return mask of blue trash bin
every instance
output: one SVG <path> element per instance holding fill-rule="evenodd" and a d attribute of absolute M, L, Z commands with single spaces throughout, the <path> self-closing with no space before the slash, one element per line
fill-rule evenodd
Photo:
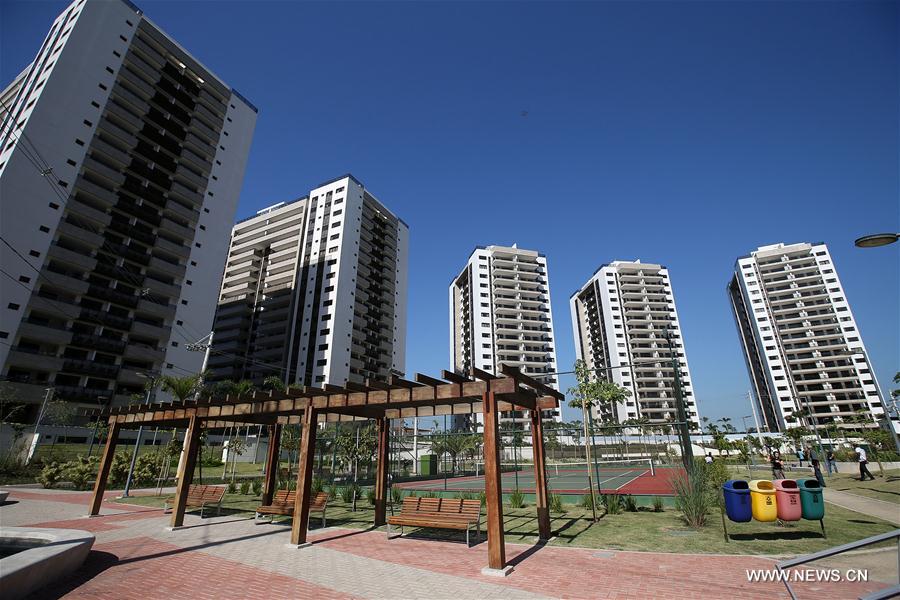
<path fill-rule="evenodd" d="M 725 505 L 725 510 L 729 519 L 735 522 L 749 522 L 752 518 L 752 514 L 750 490 L 748 482 L 744 480 L 728 480 L 723 485 L 723 490 Z"/>

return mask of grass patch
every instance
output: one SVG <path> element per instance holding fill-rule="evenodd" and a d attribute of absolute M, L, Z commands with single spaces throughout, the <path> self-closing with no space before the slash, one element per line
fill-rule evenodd
<path fill-rule="evenodd" d="M 591 511 L 567 504 L 565 513 L 551 515 L 551 527 L 555 537 L 549 544 L 562 546 L 643 551 L 659 551 L 702 554 L 794 555 L 812 552 L 893 530 L 894 526 L 886 522 L 829 504 L 826 510 L 825 524 L 828 538 L 822 539 L 817 521 L 800 521 L 783 528 L 770 523 L 751 522 L 746 524 L 728 523 L 732 542 L 725 542 L 717 509 L 710 514 L 709 525 L 696 530 L 688 529 L 677 511 L 652 512 L 648 511 L 630 512 L 605 516 L 596 524 L 591 521 Z M 507 541 L 533 544 L 539 536 L 535 507 L 516 509 L 504 505 L 504 525 Z M 362 502 L 358 503 L 357 511 L 353 512 L 349 504 L 338 500 L 329 501 L 327 512 L 329 526 L 365 529 L 373 526 L 375 509 Z M 223 502 L 223 513 L 251 517 L 260 500 L 254 495 L 227 494 Z M 413 535 L 431 538 L 464 540 L 464 534 L 447 530 L 418 530 Z M 140 496 L 127 499 L 127 503 L 162 508 L 165 496 Z M 316 518 L 311 524 L 317 526 Z"/>

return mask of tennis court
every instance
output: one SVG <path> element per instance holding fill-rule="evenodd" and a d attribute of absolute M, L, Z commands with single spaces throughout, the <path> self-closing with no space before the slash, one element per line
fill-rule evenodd
<path fill-rule="evenodd" d="M 559 494 L 582 495 L 590 489 L 588 472 L 589 468 L 593 471 L 596 485 L 602 493 L 614 493 L 644 495 L 673 495 L 672 481 L 681 469 L 668 466 L 655 465 L 650 459 L 619 461 L 600 461 L 596 466 L 588 463 L 547 463 L 548 486 L 551 492 Z M 483 464 L 474 465 L 474 473 L 453 476 L 448 473 L 445 479 L 443 474 L 431 479 L 398 483 L 394 486 L 407 490 L 465 492 L 480 492 L 484 490 Z M 503 493 L 510 493 L 516 489 L 524 493 L 534 493 L 534 469 L 532 463 L 523 464 L 501 463 L 501 482 Z"/>

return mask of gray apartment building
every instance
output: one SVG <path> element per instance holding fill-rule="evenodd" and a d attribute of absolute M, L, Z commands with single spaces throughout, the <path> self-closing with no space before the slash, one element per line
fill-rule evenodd
<path fill-rule="evenodd" d="M 270 206 L 234 225 L 220 294 L 208 367 L 210 381 L 247 379 L 259 384 L 268 376 L 278 376 L 287 384 L 310 385 L 364 383 L 367 379 L 386 382 L 391 374 L 402 375 L 405 369 L 406 314 L 409 227 L 372 195 L 358 179 L 349 174 L 321 184 L 299 199 Z"/>
<path fill-rule="evenodd" d="M 55 397 L 86 407 L 130 402 L 131 395 L 142 392 L 147 374 L 182 375 L 199 371 L 204 357 L 184 345 L 211 329 L 222 267 L 257 116 L 256 108 L 199 62 L 127 0 L 77 0 L 55 20 L 34 61 L 0 94 L 3 104 L 0 155 L 0 262 L 3 279 L 0 309 L 0 372 L 25 402 L 37 402 L 50 387 Z"/>

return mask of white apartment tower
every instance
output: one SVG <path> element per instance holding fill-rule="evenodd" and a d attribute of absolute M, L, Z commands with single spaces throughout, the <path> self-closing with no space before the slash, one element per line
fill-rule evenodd
<path fill-rule="evenodd" d="M 180 375 L 200 370 L 203 354 L 188 352 L 184 343 L 211 329 L 216 303 L 216 294 L 257 115 L 255 108 L 125 0 L 76 0 L 55 20 L 34 61 L 0 94 L 0 198 L 0 261 L 4 277 L 0 312 L 0 376 L 20 387 L 19 399 L 34 403 L 52 386 L 55 397 L 93 408 L 106 403 L 127 403 L 145 387 L 144 373 Z"/>
<path fill-rule="evenodd" d="M 449 288 L 450 322 L 450 356 L 454 371 L 467 375 L 472 367 L 499 374 L 501 365 L 510 365 L 558 390 L 557 368 L 546 256 L 534 251 L 513 247 L 498 246 L 476 247 L 465 267 L 452 281 Z M 560 418 L 559 409 L 545 412 L 544 418 Z"/>
<path fill-rule="evenodd" d="M 324 384 L 364 383 L 366 379 L 387 382 L 391 374 L 404 375 L 405 366 L 406 315 L 409 227 L 380 203 L 354 176 L 346 175 L 317 186 L 306 197 L 267 208 L 234 225 L 217 311 L 209 366 L 211 380 L 251 380 L 259 384 L 266 376 L 279 376 L 287 383 L 320 387 Z"/>
<path fill-rule="evenodd" d="M 840 426 L 862 409 L 877 421 L 885 417 L 878 385 L 859 331 L 827 247 L 822 243 L 779 244 L 762 247 L 737 260 L 734 275 L 727 288 L 752 385 L 753 399 L 763 428 L 774 433 L 801 424 L 811 427 L 834 423 Z M 811 412 L 811 417 L 794 420 L 794 412 Z"/>
<path fill-rule="evenodd" d="M 625 402 L 615 407 L 593 407 L 593 417 L 602 421 L 620 423 L 627 420 L 644 418 L 653 423 L 678 422 L 675 398 L 673 357 L 666 339 L 666 330 L 670 333 L 679 369 L 686 416 L 691 430 L 698 430 L 700 426 L 698 410 L 668 269 L 661 265 L 636 261 L 615 261 L 598 269 L 583 287 L 570 297 L 570 306 L 577 357 L 600 377 L 616 383 L 629 391 L 631 395 Z"/>

